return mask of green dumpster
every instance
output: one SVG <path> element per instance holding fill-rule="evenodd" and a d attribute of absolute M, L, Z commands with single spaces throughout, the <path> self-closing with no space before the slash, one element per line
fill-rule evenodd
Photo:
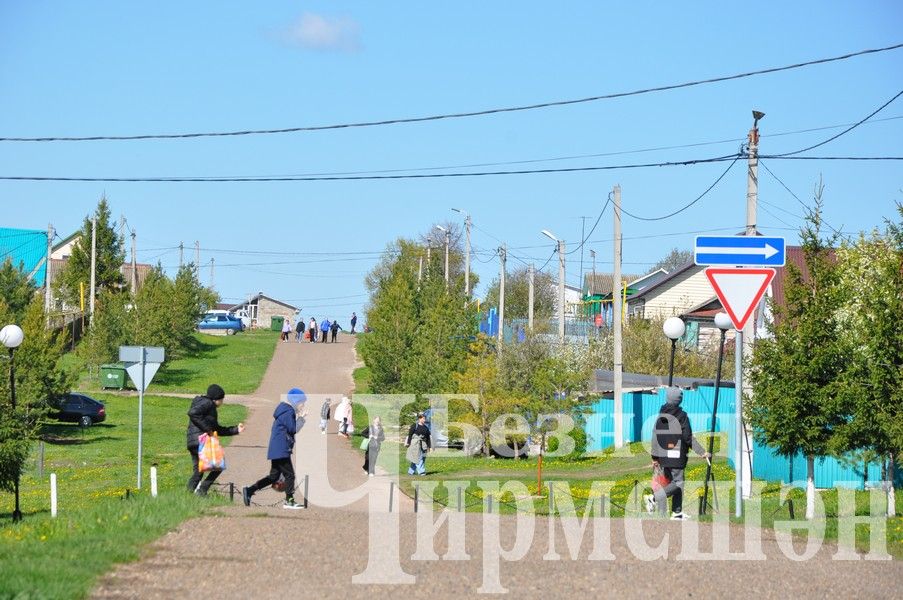
<path fill-rule="evenodd" d="M 120 364 L 106 364 L 100 366 L 100 384 L 102 389 L 114 388 L 122 390 L 125 386 L 126 380 L 126 370 L 124 365 Z"/>
<path fill-rule="evenodd" d="M 271 319 L 271 331 L 281 331 L 285 318 L 282 316 L 272 316 Z"/>

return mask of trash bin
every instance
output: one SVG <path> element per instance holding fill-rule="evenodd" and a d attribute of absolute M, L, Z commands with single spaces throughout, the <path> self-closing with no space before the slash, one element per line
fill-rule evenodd
<path fill-rule="evenodd" d="M 271 319 L 271 331 L 281 331 L 284 321 L 285 320 L 283 316 L 272 316 Z"/>
<path fill-rule="evenodd" d="M 125 387 L 126 379 L 126 370 L 124 364 L 106 364 L 100 366 L 100 385 L 102 389 L 115 388 L 121 390 Z"/>

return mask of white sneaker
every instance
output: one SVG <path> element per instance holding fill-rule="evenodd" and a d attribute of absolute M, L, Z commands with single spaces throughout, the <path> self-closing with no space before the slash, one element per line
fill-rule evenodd
<path fill-rule="evenodd" d="M 373 473 L 369 473 L 368 476 L 370 477 L 374 477 L 374 474 Z"/>
<path fill-rule="evenodd" d="M 321 434 L 325 435 L 326 434 L 326 430 L 321 430 Z"/>
<path fill-rule="evenodd" d="M 691 517 L 685 513 L 681 512 L 675 512 L 677 513 L 672 513 L 671 518 L 671 520 L 675 520 L 679 521 L 684 520 L 691 520 Z"/>
<path fill-rule="evenodd" d="M 283 502 L 283 509 L 290 509 L 295 510 L 304 508 L 303 505 L 297 503 L 293 500 L 289 501 L 287 500 Z"/>
<path fill-rule="evenodd" d="M 653 494 L 644 495 L 645 506 L 647 513 L 652 514 L 655 512 L 656 507 L 656 503 Z"/>

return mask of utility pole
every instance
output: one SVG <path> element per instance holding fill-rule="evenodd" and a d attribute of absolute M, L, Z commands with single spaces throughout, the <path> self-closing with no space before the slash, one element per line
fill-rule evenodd
<path fill-rule="evenodd" d="M 621 254 L 622 250 L 621 229 L 621 186 L 615 185 L 613 191 L 614 257 L 612 283 L 613 311 L 613 355 L 614 405 L 614 431 L 615 447 L 620 449 L 624 444 L 622 416 L 623 411 L 622 394 L 622 312 L 621 289 Z"/>
<path fill-rule="evenodd" d="M 179 248 L 179 266 L 180 270 L 183 266 L 184 262 L 184 243 L 180 241 Z"/>
<path fill-rule="evenodd" d="M 125 226 L 126 220 L 125 215 L 121 213 L 120 217 L 119 230 L 119 240 L 120 244 L 124 252 L 125 238 Z"/>
<path fill-rule="evenodd" d="M 591 249 L 590 253 L 592 261 L 592 276 L 590 286 L 590 295 L 593 296 L 595 295 L 594 287 L 596 276 L 596 252 Z"/>
<path fill-rule="evenodd" d="M 445 279 L 446 289 L 449 285 L 449 255 L 450 235 L 450 231 L 446 229 L 445 232 Z"/>
<path fill-rule="evenodd" d="M 465 260 L 465 297 L 469 299 L 470 289 L 470 265 L 471 243 L 470 239 L 471 233 L 471 218 L 469 213 L 465 218 L 466 247 Z"/>
<path fill-rule="evenodd" d="M 209 287 L 213 290 L 215 283 L 215 259 L 211 256 L 210 267 L 210 276 Z"/>
<path fill-rule="evenodd" d="M 48 327 L 50 323 L 50 314 L 52 306 L 51 289 L 51 256 L 53 249 L 53 241 L 55 233 L 53 225 L 49 223 L 47 234 L 46 265 L 45 263 L 45 314 Z"/>
<path fill-rule="evenodd" d="M 95 308 L 96 269 L 96 234 L 97 222 L 96 213 L 92 218 L 91 249 L 91 262 L 90 285 L 89 314 L 92 318 L 91 324 L 93 325 L 93 317 Z"/>
<path fill-rule="evenodd" d="M 528 277 L 528 328 L 531 333 L 533 332 L 534 320 L 534 284 L 535 268 L 533 263 L 529 264 Z"/>
<path fill-rule="evenodd" d="M 499 300 L 498 325 L 498 337 L 499 343 L 498 348 L 500 353 L 504 340 L 504 317 L 505 295 L 506 265 L 506 256 L 507 252 L 505 243 L 498 249 L 500 260 L 500 277 Z"/>
<path fill-rule="evenodd" d="M 195 254 L 194 267 L 195 273 L 199 280 L 200 256 L 200 248 L 199 241 L 195 241 Z"/>
<path fill-rule="evenodd" d="M 419 289 L 422 278 L 423 268 L 423 257 L 422 253 L 419 257 L 418 277 L 417 282 L 418 280 L 418 289 Z"/>
<path fill-rule="evenodd" d="M 582 225 L 581 230 L 581 240 L 580 267 L 580 274 L 579 279 L 581 287 L 581 296 L 582 294 L 582 287 L 584 284 L 584 269 L 583 271 L 584 263 L 584 257 L 585 235 L 585 222 L 588 217 L 584 216 L 581 216 Z"/>
<path fill-rule="evenodd" d="M 558 243 L 559 265 L 559 340 L 563 345 L 565 338 L 565 242 L 559 239 Z"/>
<path fill-rule="evenodd" d="M 133 229 L 131 233 L 131 292 L 133 295 L 137 294 L 138 281 L 137 274 L 136 244 L 136 233 Z"/>
<path fill-rule="evenodd" d="M 426 259 L 427 267 L 426 265 L 427 273 L 427 277 L 428 279 L 430 273 L 431 267 L 431 247 L 429 244 L 427 247 L 427 261 Z"/>

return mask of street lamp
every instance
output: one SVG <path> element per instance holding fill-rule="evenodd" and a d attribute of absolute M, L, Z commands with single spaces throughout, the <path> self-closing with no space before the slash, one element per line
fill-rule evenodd
<path fill-rule="evenodd" d="M 436 229 L 440 231 L 444 232 L 445 240 L 445 279 L 446 287 L 448 287 L 449 281 L 449 254 L 450 232 L 448 229 L 439 225 L 435 225 Z"/>
<path fill-rule="evenodd" d="M 733 326 L 730 317 L 724 312 L 720 312 L 715 315 L 714 320 L 715 324 L 720 331 L 720 338 L 719 351 L 717 363 L 714 398 L 710 432 L 711 432 L 708 445 L 708 454 L 711 456 L 713 452 L 714 436 L 719 397 L 726 332 Z M 703 499 L 700 505 L 700 514 L 705 514 L 708 503 L 708 486 L 712 473 L 712 468 L 711 457 L 708 460 Z M 734 391 L 739 394 L 739 389 Z"/>
<path fill-rule="evenodd" d="M 465 264 L 465 296 L 469 298 L 470 290 L 470 255 L 471 251 L 470 234 L 471 225 L 472 223 L 470 215 L 461 209 L 457 208 L 452 208 L 451 210 L 464 216 L 466 239 Z"/>
<path fill-rule="evenodd" d="M 558 304 L 559 320 L 559 340 L 563 345 L 565 337 L 565 244 L 563 240 L 560 240 L 547 229 L 543 229 L 541 233 L 557 243 L 557 251 L 559 255 L 559 300 Z"/>
<path fill-rule="evenodd" d="M 669 370 L 668 387 L 672 387 L 674 366 L 674 360 L 677 340 L 684 335 L 686 328 L 684 321 L 678 317 L 671 317 L 666 319 L 663 325 L 664 334 L 672 341 L 671 349 Z"/>
<path fill-rule="evenodd" d="M 0 341 L 4 346 L 8 348 L 10 360 L 10 383 L 11 405 L 14 416 L 16 407 L 15 386 L 14 357 L 15 349 L 20 346 L 24 338 L 23 330 L 17 325 L 11 324 L 3 327 L 0 331 Z M 15 479 L 15 507 L 12 517 L 14 522 L 20 521 L 23 518 L 20 510 L 19 493 L 19 473 L 17 468 Z"/>

